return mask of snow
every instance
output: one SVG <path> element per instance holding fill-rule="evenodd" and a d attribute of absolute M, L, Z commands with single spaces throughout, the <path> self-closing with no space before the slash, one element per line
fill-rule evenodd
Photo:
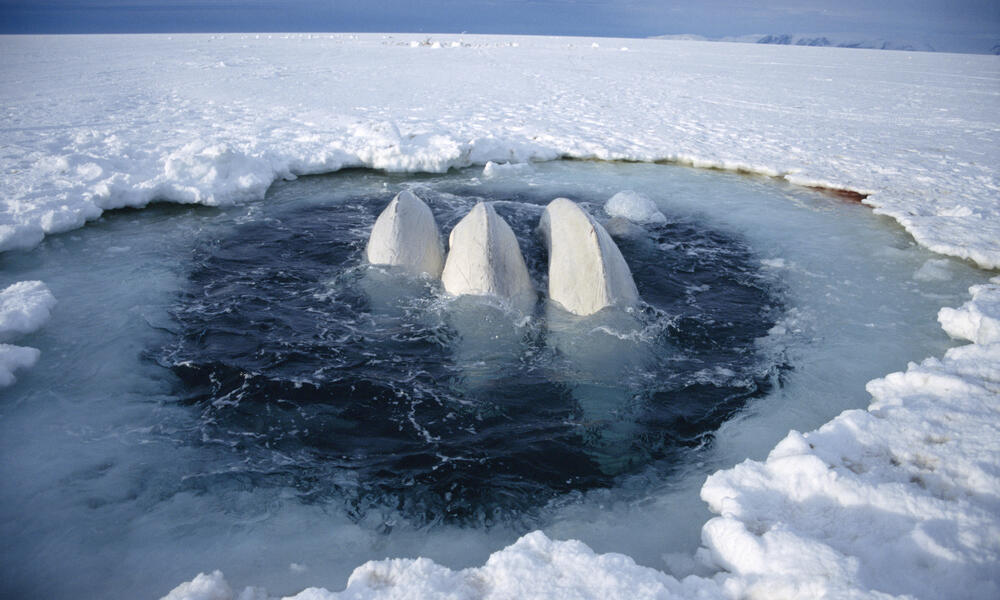
<path fill-rule="evenodd" d="M 584 316 L 593 314 L 608 306 L 630 307 L 638 302 L 638 293 L 629 268 L 617 246 L 602 225 L 570 199 L 556 198 L 545 208 L 538 226 L 545 243 L 548 255 L 548 298 L 573 314 Z"/>
<path fill-rule="evenodd" d="M 510 227 L 495 211 L 491 205 L 480 202 L 452 229 L 449 238 L 449 251 L 442 275 L 442 281 L 445 291 L 456 296 L 467 294 L 471 295 L 492 296 L 508 301 L 514 306 L 530 309 L 536 299 L 534 288 L 516 238 Z"/>
<path fill-rule="evenodd" d="M 680 581 L 653 569 L 636 565 L 629 557 L 619 554 L 596 554 L 584 544 L 575 541 L 559 542 L 551 540 L 541 532 L 533 532 L 524 536 L 512 545 L 492 555 L 482 567 L 455 571 L 442 567 L 427 559 L 397 559 L 369 562 L 355 570 L 342 593 L 333 593 L 321 588 L 309 588 L 292 598 L 296 600 L 337 600 L 377 598 L 381 600 L 419 598 L 476 599 L 527 598 L 622 598 L 649 599 L 720 598 L 720 587 L 715 581 L 691 577 Z M 236 596 L 217 570 L 213 575 L 200 575 L 192 582 L 177 587 L 163 600 L 241 600 L 258 591 L 249 588 Z M 189 593 L 186 587 L 196 582 L 195 591 Z"/>
<path fill-rule="evenodd" d="M 666 218 L 659 210 L 654 202 L 647 197 L 632 190 L 626 190 L 617 193 L 608 200 L 604 207 L 606 212 L 613 217 L 620 217 L 636 223 L 646 224 L 651 223 L 666 223 Z"/>
<path fill-rule="evenodd" d="M 1000 527 L 996 492 L 1000 489 L 1000 466 L 981 459 L 998 451 L 998 408 L 995 397 L 1000 387 L 1000 347 L 972 345 L 949 350 L 943 359 L 930 359 L 867 385 L 874 401 L 867 411 L 849 410 L 811 434 L 790 433 L 763 462 L 749 461 L 709 477 L 701 496 L 720 517 L 710 520 L 703 529 L 703 542 L 713 561 L 751 584 L 748 590 L 774 598 L 794 589 L 818 591 L 815 596 L 845 597 L 870 589 L 892 594 L 931 598 L 985 598 L 1000 595 L 996 567 L 1000 560 Z"/>
<path fill-rule="evenodd" d="M 444 259 L 439 230 L 430 208 L 411 191 L 403 191 L 396 195 L 379 216 L 372 229 L 366 251 L 366 257 L 372 265 L 388 265 L 400 267 L 415 275 L 426 274 L 434 278 L 440 277 Z"/>
<path fill-rule="evenodd" d="M 877 213 L 891 217 L 927 249 L 993 269 L 1000 267 L 1000 84 L 1000 59 L 985 56 L 752 45 L 737 47 L 707 42 L 629 40 L 629 53 L 589 39 L 514 37 L 437 36 L 426 44 L 383 35 L 10 36 L 0 38 L 0 113 L 5 130 L 0 152 L 0 250 L 29 249 L 49 235 L 78 228 L 111 209 L 162 201 L 223 205 L 261 197 L 274 180 L 353 167 L 402 172 L 440 172 L 462 166 L 518 164 L 560 158 L 668 162 L 779 178 L 792 183 L 858 192 Z M 342 597 L 792 597 L 996 597 L 1000 567 L 1000 480 L 998 286 L 997 278 L 972 288 L 965 306 L 942 309 L 938 318 L 948 334 L 973 342 L 869 383 L 870 409 L 848 411 L 812 433 L 791 432 L 764 461 L 748 461 L 710 476 L 701 494 L 717 516 L 703 530 L 703 548 L 685 579 L 636 565 L 623 555 L 595 554 L 578 542 L 550 540 L 535 532 L 497 553 L 482 567 L 457 572 L 423 559 L 393 559 L 359 566 Z M 218 572 L 179 586 L 167 598 L 261 598 L 264 591 L 248 588 L 236 595 Z M 0 345 L 0 385 L 39 358 L 36 350 Z M 0 320 L 8 333 L 26 335 L 52 307 L 49 299 Z M 913 277 L 939 279 L 948 273 L 930 263 Z M 299 599 L 336 598 L 339 594 L 310 588 Z M 28 292 L 14 294 L 15 307 Z"/>
<path fill-rule="evenodd" d="M 532 38 L 469 37 L 465 46 L 437 51 L 389 36 L 192 36 L 5 37 L 1 40 L 6 136 L 0 166 L 3 170 L 0 249 L 31 247 L 46 234 L 69 230 L 99 217 L 103 210 L 164 200 L 219 205 L 261 196 L 273 179 L 359 166 L 396 171 L 444 171 L 451 167 L 572 157 L 672 162 L 764 174 L 807 185 L 821 185 L 872 194 L 864 201 L 900 222 L 921 244 L 939 253 L 974 260 L 985 268 L 1000 266 L 1000 209 L 996 200 L 1000 141 L 995 127 L 997 64 L 995 57 L 759 45 L 735 47 L 721 43 L 645 40 L 629 41 L 631 52 L 584 50 L 593 40 Z M 385 87 L 386 69 L 392 69 L 393 93 Z"/>

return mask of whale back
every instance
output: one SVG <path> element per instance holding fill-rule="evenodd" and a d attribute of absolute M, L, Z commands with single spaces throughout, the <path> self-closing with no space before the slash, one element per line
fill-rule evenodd
<path fill-rule="evenodd" d="M 366 257 L 369 263 L 376 265 L 390 265 L 400 267 L 415 275 L 425 273 L 436 279 L 441 275 L 444 259 L 439 230 L 430 208 L 412 192 L 405 190 L 396 195 L 379 216 L 372 230 L 366 250 Z"/>
<path fill-rule="evenodd" d="M 545 209 L 538 226 L 548 252 L 549 266 L 549 298 L 570 312 L 579 315 L 590 315 L 608 306 L 628 307 L 638 303 L 639 295 L 629 268 L 619 249 L 603 226 L 571 200 L 557 197 Z"/>
<path fill-rule="evenodd" d="M 535 302 L 536 296 L 524 259 L 515 236 L 509 225 L 495 211 L 491 205 L 480 202 L 454 227 L 449 237 L 449 251 L 442 275 L 442 282 L 445 290 L 452 295 L 474 295 L 499 297 L 521 307 Z"/>

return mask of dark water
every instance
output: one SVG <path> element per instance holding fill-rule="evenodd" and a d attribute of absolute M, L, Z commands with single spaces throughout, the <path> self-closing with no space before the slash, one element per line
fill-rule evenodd
<path fill-rule="evenodd" d="M 768 391 L 781 362 L 759 353 L 754 342 L 772 327 L 781 308 L 780 291 L 758 272 L 759 261 L 739 237 L 707 229 L 692 220 L 673 218 L 665 225 L 639 228 L 610 224 L 646 304 L 623 320 L 587 320 L 554 313 L 545 304 L 546 256 L 534 232 L 542 206 L 554 196 L 527 189 L 487 198 L 514 229 L 541 297 L 535 313 L 524 318 L 487 304 L 454 302 L 443 296 L 436 282 L 412 279 L 363 264 L 363 251 L 372 222 L 393 195 L 379 192 L 332 203 L 274 203 L 217 238 L 204 239 L 193 250 L 186 283 L 173 311 L 177 334 L 170 346 L 154 352 L 158 361 L 179 376 L 181 401 L 201 413 L 200 430 L 190 443 L 219 446 L 236 455 L 243 468 L 197 479 L 194 488 L 232 485 L 291 487 L 303 502 L 336 502 L 361 519 L 371 509 L 387 507 L 418 523 L 444 522 L 489 524 L 514 521 L 567 492 L 614 486 L 622 477 L 650 468 L 667 472 L 691 449 L 710 443 L 712 431 L 749 400 Z M 481 198 L 460 184 L 417 190 L 433 210 L 444 235 Z M 610 329 L 625 350 L 582 357 L 566 351 L 567 335 L 602 345 L 601 331 Z M 505 341 L 481 343 L 469 353 L 460 349 L 480 325 L 487 334 L 500 330 Z M 561 343 L 552 342 L 549 321 L 562 320 Z M 592 214 L 607 220 L 599 204 L 585 204 Z M 576 194 L 573 200 L 599 202 Z"/>

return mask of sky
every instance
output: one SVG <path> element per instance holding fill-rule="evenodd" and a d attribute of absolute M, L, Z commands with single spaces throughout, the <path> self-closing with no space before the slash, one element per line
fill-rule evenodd
<path fill-rule="evenodd" d="M 775 33 L 837 34 L 928 43 L 940 50 L 987 52 L 1000 41 L 1000 0 L 694 0 L 208 0 L 0 0 L 0 33 L 219 32 L 248 31 L 294 31 L 541 34 L 640 37 L 668 34 L 693 34 L 714 37 Z"/>

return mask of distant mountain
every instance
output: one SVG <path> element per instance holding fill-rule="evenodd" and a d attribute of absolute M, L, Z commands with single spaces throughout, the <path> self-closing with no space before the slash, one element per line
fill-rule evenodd
<path fill-rule="evenodd" d="M 928 43 L 868 38 L 861 36 L 854 37 L 834 34 L 756 34 L 734 37 L 711 38 L 689 34 L 669 35 L 655 36 L 656 39 L 691 40 L 770 44 L 824 47 L 859 48 L 888 50 L 919 51 L 935 52 L 935 48 Z M 1000 43 L 993 47 L 993 53 L 1000 54 Z"/>
<path fill-rule="evenodd" d="M 889 50 L 918 51 L 927 51 L 931 52 L 936 51 L 930 44 L 904 41 L 877 39 L 832 39 L 826 35 L 814 36 L 795 34 L 767 34 L 759 37 L 754 43 L 769 44 L 811 46 L 827 46 L 849 48 L 859 48 Z"/>

